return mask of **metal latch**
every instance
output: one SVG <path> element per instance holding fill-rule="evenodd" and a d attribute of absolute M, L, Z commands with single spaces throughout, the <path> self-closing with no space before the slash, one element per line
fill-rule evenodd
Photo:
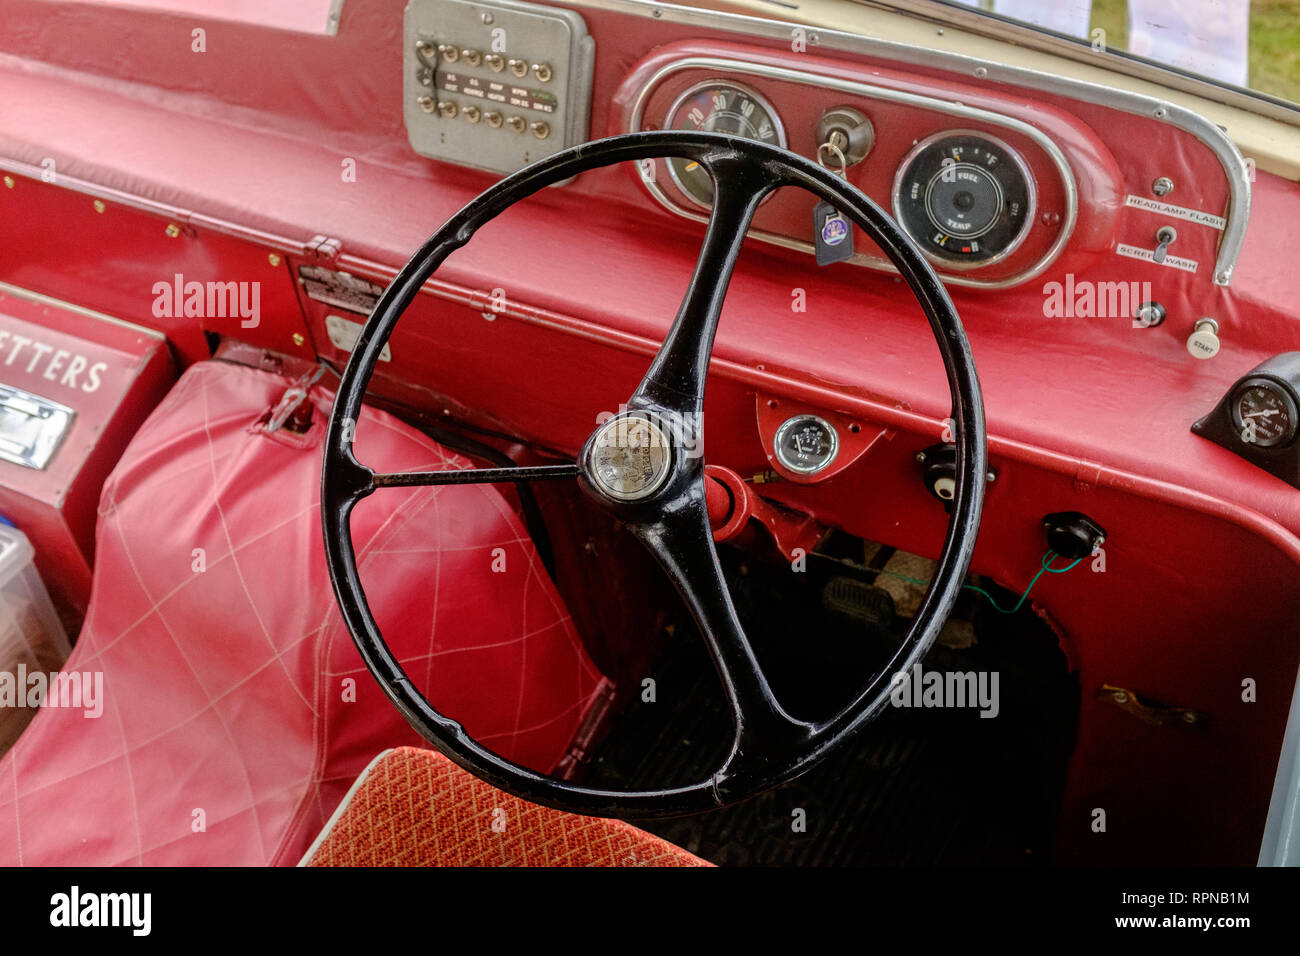
<path fill-rule="evenodd" d="M 0 459 L 37 470 L 44 469 L 64 438 L 76 414 L 73 409 L 56 402 L 11 386 L 0 384 Z"/>

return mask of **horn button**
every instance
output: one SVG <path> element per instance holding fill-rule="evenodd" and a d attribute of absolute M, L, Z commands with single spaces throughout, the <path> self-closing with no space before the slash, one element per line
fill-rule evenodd
<path fill-rule="evenodd" d="M 670 439 L 662 427 L 648 416 L 638 413 L 629 413 L 610 419 L 598 428 L 589 440 L 584 458 L 584 469 L 590 485 L 603 496 L 618 501 L 636 501 L 648 498 L 661 488 L 672 471 L 673 451 Z"/>

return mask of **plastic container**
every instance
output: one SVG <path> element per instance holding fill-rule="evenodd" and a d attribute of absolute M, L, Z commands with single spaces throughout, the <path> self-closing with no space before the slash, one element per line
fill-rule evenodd
<path fill-rule="evenodd" d="M 0 755 L 5 752 L 35 715 L 36 709 L 25 704 L 25 695 L 19 683 L 20 676 L 40 672 L 47 674 L 60 670 L 70 653 L 69 643 L 34 563 L 34 548 L 23 533 L 12 527 L 0 524 L 0 683 Z M 15 692 L 19 696 L 14 700 L 6 699 Z M 9 695 L 5 694 L 4 684 L 8 684 Z"/>

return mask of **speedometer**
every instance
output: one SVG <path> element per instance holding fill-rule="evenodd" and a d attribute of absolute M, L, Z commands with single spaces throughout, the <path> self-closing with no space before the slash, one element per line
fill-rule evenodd
<path fill-rule="evenodd" d="M 1006 143 L 985 134 L 950 130 L 918 142 L 902 162 L 895 179 L 893 195 L 894 212 L 900 224 L 932 260 L 951 267 L 968 268 L 989 264 L 1008 255 L 1025 239 L 1033 219 L 1035 203 L 1034 181 L 1022 157 Z"/>
<path fill-rule="evenodd" d="M 682 93 L 671 106 L 666 117 L 665 128 L 671 129 L 728 133 L 782 147 L 786 146 L 785 132 L 778 114 L 761 95 L 745 87 L 727 81 L 709 80 L 691 87 Z M 684 158 L 673 157 L 666 160 L 673 181 L 683 193 L 697 205 L 711 208 L 713 197 L 713 182 L 707 170 L 698 162 Z"/>

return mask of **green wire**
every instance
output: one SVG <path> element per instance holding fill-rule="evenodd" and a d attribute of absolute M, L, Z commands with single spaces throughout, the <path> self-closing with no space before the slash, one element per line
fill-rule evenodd
<path fill-rule="evenodd" d="M 1001 608 L 988 592 L 974 585 L 966 584 L 964 587 L 984 596 L 995 610 L 1003 614 L 1014 614 L 1021 608 L 1035 584 L 1044 572 L 1059 574 L 1069 571 L 1082 561 L 1082 557 L 1062 568 L 1053 568 L 1048 565 L 1059 555 L 1050 549 L 1042 556 L 1040 569 L 1023 592 L 1014 607 L 1008 610 Z M 876 572 L 922 586 L 928 586 L 929 581 L 919 579 L 882 569 Z"/>

